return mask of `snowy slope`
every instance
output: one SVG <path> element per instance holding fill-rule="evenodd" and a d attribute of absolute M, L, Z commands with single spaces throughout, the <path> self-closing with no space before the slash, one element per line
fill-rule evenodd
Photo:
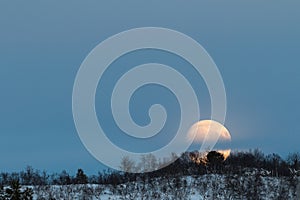
<path fill-rule="evenodd" d="M 134 199 L 189 199 L 193 200 L 210 199 L 274 199 L 296 199 L 295 194 L 296 187 L 293 186 L 288 178 L 265 177 L 260 175 L 250 174 L 241 176 L 235 175 L 227 175 L 207 174 L 209 175 L 198 176 L 172 177 L 156 178 L 152 180 L 137 181 L 118 185 L 105 185 L 89 184 L 85 185 L 45 186 L 36 186 L 32 187 L 34 192 L 34 199 L 38 200 L 45 199 L 89 199 L 94 200 L 99 199 L 103 200 Z"/>

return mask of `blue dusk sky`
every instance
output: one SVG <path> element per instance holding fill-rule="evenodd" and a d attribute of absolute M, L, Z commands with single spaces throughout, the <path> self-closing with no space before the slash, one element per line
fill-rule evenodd
<path fill-rule="evenodd" d="M 234 1 L 189 1 L 167 0 L 142 1 L 138 0 L 122 1 L 27 1 L 18 1 L 2 0 L 0 4 L 0 171 L 18 171 L 30 165 L 38 169 L 57 173 L 64 169 L 74 174 L 78 168 L 83 168 L 89 175 L 106 168 L 88 152 L 80 140 L 74 124 L 72 112 L 72 93 L 74 81 L 80 65 L 91 50 L 102 41 L 113 35 L 126 30 L 139 27 L 163 27 L 179 31 L 191 37 L 202 45 L 213 59 L 220 71 L 225 85 L 227 98 L 227 114 L 225 124 L 231 134 L 231 149 L 244 150 L 258 148 L 267 153 L 277 153 L 284 157 L 290 152 L 300 151 L 300 25 L 300 1 L 293 0 L 281 1 L 268 0 Z M 147 95 L 152 94 L 151 98 L 157 98 L 171 113 L 166 124 L 166 138 L 171 138 L 173 129 L 177 129 L 179 110 L 171 108 L 179 103 L 173 100 L 173 95 L 160 86 L 147 87 L 133 98 L 132 104 L 142 107 L 131 107 L 133 119 L 142 125 L 146 125 L 145 106 L 154 103 Z M 109 112 L 99 96 L 99 91 L 112 87 L 111 75 L 117 74 L 118 64 L 127 66 L 156 61 L 180 68 L 185 62 L 166 52 L 149 51 L 135 52 L 117 60 L 102 85 L 97 88 L 96 103 L 97 112 Z M 205 83 L 200 80 L 201 84 L 197 92 L 203 99 L 201 106 L 203 118 L 207 118 L 210 105 Z M 126 136 L 112 134 L 111 141 L 132 151 L 134 142 Z M 102 122 L 108 131 L 114 132 L 115 128 L 110 128 L 110 114 Z M 151 150 L 164 144 L 160 142 L 142 146 Z"/>

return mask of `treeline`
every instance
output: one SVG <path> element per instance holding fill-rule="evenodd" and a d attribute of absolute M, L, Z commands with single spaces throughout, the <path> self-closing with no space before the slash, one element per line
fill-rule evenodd
<path fill-rule="evenodd" d="M 281 158 L 278 154 L 272 154 L 266 155 L 261 151 L 255 148 L 255 150 L 235 152 L 232 152 L 229 157 L 225 160 L 223 155 L 221 153 L 214 151 L 208 152 L 206 155 L 196 152 L 183 153 L 175 162 L 165 168 L 159 170 L 165 173 L 172 172 L 172 174 L 193 175 L 199 174 L 202 175 L 211 173 L 224 174 L 242 174 L 249 169 L 257 169 L 264 172 L 266 176 L 278 177 L 283 176 L 292 176 L 300 172 L 300 153 L 292 153 L 288 155 L 286 159 Z"/>
<path fill-rule="evenodd" d="M 147 173 L 121 173 L 118 180 L 121 184 L 124 180 L 133 181 L 142 178 L 144 179 L 158 177 L 166 177 L 171 176 L 171 177 L 195 175 L 196 176 L 208 174 L 235 175 L 248 175 L 254 171 L 256 171 L 259 175 L 271 177 L 279 177 L 292 178 L 296 176 L 300 176 L 300 153 L 290 153 L 285 160 L 277 154 L 270 154 L 266 155 L 261 151 L 255 148 L 255 150 L 232 152 L 229 157 L 225 160 L 224 155 L 216 151 L 211 151 L 206 153 L 194 152 L 185 152 L 175 159 L 173 154 L 171 157 L 175 161 L 165 167 L 161 168 L 161 167 L 159 162 L 145 164 L 148 166 L 157 166 L 158 170 Z M 135 170 L 140 169 L 139 166 L 132 161 L 128 161 L 128 158 L 124 158 L 125 162 L 121 162 L 121 168 L 128 170 L 128 166 L 130 166 Z M 156 160 L 153 158 L 152 162 Z M 144 163 L 146 161 L 142 159 Z"/>
<path fill-rule="evenodd" d="M 76 176 L 72 176 L 65 170 L 64 169 L 61 173 L 57 173 L 49 174 L 45 171 L 40 171 L 30 166 L 27 166 L 26 169 L 20 172 L 16 172 L 10 173 L 4 172 L 0 173 L 0 186 L 4 186 L 9 185 L 13 182 L 17 181 L 22 185 L 30 185 L 34 186 L 39 185 L 59 185 L 80 184 L 84 184 L 89 183 L 89 179 L 91 181 L 94 176 L 91 176 L 90 178 L 86 175 L 82 169 L 78 169 Z"/>
<path fill-rule="evenodd" d="M 126 172 L 110 170 L 106 170 L 95 175 L 88 176 L 82 169 L 79 168 L 75 176 L 70 175 L 67 171 L 64 170 L 60 173 L 49 174 L 45 171 L 39 171 L 29 166 L 24 170 L 20 172 L 8 173 L 4 172 L 0 173 L 0 186 L 9 186 L 13 181 L 17 181 L 22 185 L 60 185 L 83 184 L 91 183 L 92 184 L 107 184 L 116 185 L 132 181 L 143 180 L 160 177 L 191 175 L 219 174 L 230 175 L 234 174 L 241 175 L 248 173 L 249 169 L 256 169 L 261 172 L 261 175 L 275 177 L 292 177 L 300 174 L 300 153 L 291 153 L 285 160 L 276 154 L 265 155 L 260 151 L 258 150 L 244 152 L 232 152 L 229 157 L 225 160 L 223 154 L 213 151 L 204 154 L 197 152 L 186 152 L 179 156 L 172 154 L 170 161 L 176 160 L 165 167 L 161 168 L 167 162 L 161 163 L 152 155 L 146 156 L 141 159 L 145 165 L 143 166 L 136 164 L 128 158 L 123 158 L 120 165 L 121 169 L 126 169 Z M 151 169 L 158 169 L 152 172 L 142 173 L 127 173 L 136 170 L 137 168 L 142 172 Z"/>

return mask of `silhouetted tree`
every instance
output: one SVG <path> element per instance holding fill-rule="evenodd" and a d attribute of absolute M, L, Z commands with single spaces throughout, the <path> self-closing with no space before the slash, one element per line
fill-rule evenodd
<path fill-rule="evenodd" d="M 287 158 L 287 161 L 288 163 L 292 168 L 296 170 L 300 170 L 300 153 L 296 152 L 298 153 L 290 153 Z"/>
<path fill-rule="evenodd" d="M 27 166 L 25 170 L 26 171 L 21 171 L 20 173 L 21 183 L 25 185 L 32 185 L 34 182 L 34 170 L 31 166 Z"/>
<path fill-rule="evenodd" d="M 216 151 L 210 151 L 207 155 L 207 160 L 208 166 L 212 168 L 214 171 L 215 173 L 217 169 L 220 169 L 220 167 L 222 164 L 224 160 L 224 158 L 223 154 L 220 153 Z"/>
<path fill-rule="evenodd" d="M 6 191 L 6 197 L 7 197 L 11 200 L 20 200 L 21 198 L 21 187 L 19 183 L 19 181 L 15 180 L 11 182 L 10 187 L 11 188 L 7 188 Z"/>
<path fill-rule="evenodd" d="M 277 177 L 279 176 L 278 171 L 280 165 L 282 161 L 281 157 L 277 154 L 273 153 L 273 154 L 268 155 L 266 159 L 267 159 L 269 168 L 271 170 L 272 174 L 272 176 L 276 176 Z"/>
<path fill-rule="evenodd" d="M 67 170 L 63 170 L 59 176 L 58 184 L 64 185 L 68 185 L 71 184 L 71 179 L 70 175 L 65 171 Z"/>
<path fill-rule="evenodd" d="M 15 180 L 11 182 L 10 187 L 6 189 L 6 192 L 5 197 L 9 199 L 10 200 L 32 200 L 33 198 L 33 193 L 32 189 L 26 187 L 24 191 L 21 191 L 21 186 L 19 182 L 19 180 Z"/>
<path fill-rule="evenodd" d="M 132 160 L 131 160 L 129 156 L 124 156 L 126 157 L 123 157 L 120 164 L 120 168 L 122 171 L 129 172 L 133 172 L 135 169 L 135 162 Z"/>
<path fill-rule="evenodd" d="M 4 173 L 3 171 L 0 175 L 0 185 L 3 185 L 1 186 L 6 185 L 9 183 L 9 173 Z"/>
<path fill-rule="evenodd" d="M 139 164 L 138 163 L 138 168 L 140 172 L 144 172 L 153 171 L 157 169 L 158 165 L 158 163 L 156 157 L 152 154 L 146 154 L 148 155 L 143 155 L 141 158 L 141 160 Z"/>
<path fill-rule="evenodd" d="M 88 181 L 88 179 L 86 175 L 82 169 L 78 169 L 75 179 L 75 183 L 78 184 L 86 184 Z"/>
<path fill-rule="evenodd" d="M 41 175 L 41 184 L 39 185 L 45 185 L 49 184 L 49 177 L 50 177 L 47 173 L 46 171 L 43 171 Z"/>

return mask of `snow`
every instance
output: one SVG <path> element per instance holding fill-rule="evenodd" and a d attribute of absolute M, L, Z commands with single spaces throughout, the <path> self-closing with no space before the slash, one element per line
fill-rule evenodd
<path fill-rule="evenodd" d="M 61 186 L 57 185 L 45 186 L 30 186 L 34 192 L 34 200 L 48 199 L 53 196 L 56 199 L 73 199 L 108 200 L 131 199 L 135 199 L 139 200 L 144 199 L 188 199 L 192 200 L 217 199 L 247 199 L 251 195 L 259 194 L 259 199 L 276 199 L 282 197 L 281 199 L 296 199 L 295 194 L 295 190 L 290 184 L 288 178 L 283 178 L 256 176 L 255 173 L 249 173 L 242 176 L 236 175 L 226 175 L 210 174 L 199 176 L 167 177 L 163 178 L 156 178 L 144 182 L 140 181 L 130 182 L 125 184 L 115 185 L 100 185 L 96 184 L 76 185 L 65 185 Z"/>

